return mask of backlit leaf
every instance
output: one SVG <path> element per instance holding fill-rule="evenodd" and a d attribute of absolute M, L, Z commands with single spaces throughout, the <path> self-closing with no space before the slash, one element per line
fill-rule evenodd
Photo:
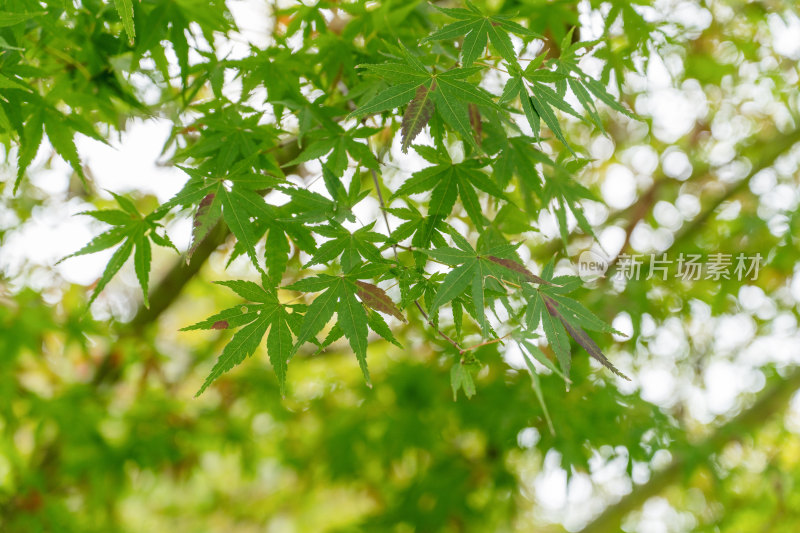
<path fill-rule="evenodd" d="M 150 240 L 145 236 L 144 232 L 139 232 L 135 238 L 134 266 L 136 275 L 142 290 L 145 307 L 149 307 L 149 299 L 148 295 L 149 287 L 149 278 L 151 262 L 151 247 Z"/>
<path fill-rule="evenodd" d="M 357 287 L 357 294 L 363 303 L 369 307 L 384 314 L 391 315 L 404 322 L 407 321 L 395 304 L 383 290 L 378 286 L 356 279 L 355 283 Z"/>
<path fill-rule="evenodd" d="M 221 203 L 217 198 L 215 193 L 208 193 L 201 201 L 197 209 L 193 220 L 192 235 L 192 243 L 188 251 L 188 257 L 192 256 L 200 244 L 214 227 L 222 216 Z"/>
<path fill-rule="evenodd" d="M 354 352 L 358 360 L 361 369 L 367 383 L 371 388 L 371 383 L 366 360 L 367 338 L 368 331 L 366 314 L 363 307 L 357 300 L 353 291 L 347 284 L 341 283 L 339 291 L 339 303 L 337 313 L 338 320 L 337 321 Z"/>
<path fill-rule="evenodd" d="M 405 83 L 396 85 L 385 90 L 351 114 L 352 116 L 357 117 L 379 113 L 397 108 L 403 106 L 413 99 L 417 92 L 417 88 L 421 83 Z"/>
<path fill-rule="evenodd" d="M 403 116 L 402 125 L 402 152 L 406 153 L 411 143 L 427 124 L 431 117 L 435 107 L 430 92 L 435 90 L 435 83 L 432 83 L 430 90 L 424 85 L 420 85 L 417 89 L 415 96 L 407 108 Z"/>
<path fill-rule="evenodd" d="M 458 362 L 452 366 L 450 376 L 454 402 L 457 398 L 458 390 L 462 390 L 464 394 L 468 399 L 475 395 L 476 391 L 475 385 L 472 376 L 467 368 L 462 363 Z"/>
<path fill-rule="evenodd" d="M 133 239 L 127 239 L 113 254 L 100 278 L 95 285 L 93 292 L 86 307 L 90 306 L 112 278 L 117 273 L 127 260 L 133 250 L 134 243 Z"/>
<path fill-rule="evenodd" d="M 133 19 L 134 15 L 133 6 L 133 0 L 114 0 L 116 8 L 124 25 L 125 32 L 127 33 L 130 44 L 134 44 L 135 30 Z"/>

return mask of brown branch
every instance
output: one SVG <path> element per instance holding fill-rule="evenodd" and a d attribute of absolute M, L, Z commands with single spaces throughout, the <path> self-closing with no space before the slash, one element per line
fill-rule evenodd
<path fill-rule="evenodd" d="M 718 208 L 723 203 L 745 190 L 756 173 L 773 165 L 778 157 L 787 151 L 800 140 L 800 128 L 785 135 L 780 135 L 750 146 L 743 150 L 750 160 L 756 161 L 752 170 L 747 177 L 734 184 L 718 197 L 682 231 L 678 234 L 672 246 L 683 240 L 702 227 Z M 666 188 L 672 190 L 680 184 L 660 174 L 655 176 L 653 184 L 640 196 L 638 201 L 626 208 L 612 212 L 609 216 L 607 223 L 625 220 L 626 239 L 622 251 L 628 247 L 630 236 L 636 225 L 648 214 L 649 210 L 662 197 L 656 194 Z M 556 239 L 543 244 L 531 254 L 536 260 L 543 261 L 555 255 L 563 245 Z M 694 170 L 687 182 L 695 182 L 705 176 L 709 182 L 715 180 L 712 171 L 707 165 L 694 165 Z M 608 266 L 613 266 L 616 258 Z M 575 234 L 577 228 L 569 234 Z"/>
<path fill-rule="evenodd" d="M 128 326 L 132 332 L 139 333 L 147 325 L 155 322 L 160 315 L 178 298 L 182 290 L 199 271 L 213 252 L 222 245 L 230 234 L 227 226 L 220 222 L 198 246 L 188 263 L 180 259 L 176 263 L 162 279 L 150 296 L 150 308 L 141 306 Z"/>
<path fill-rule="evenodd" d="M 701 214 L 696 217 L 686 228 L 677 235 L 673 243 L 672 247 L 682 243 L 697 231 L 706 225 L 705 224 L 721 205 L 747 189 L 755 175 L 767 168 L 771 167 L 780 156 L 789 150 L 800 141 L 800 128 L 785 135 L 781 135 L 752 147 L 751 151 L 755 152 L 758 156 L 748 176 L 742 179 L 726 189 L 723 193 L 714 199 Z"/>
<path fill-rule="evenodd" d="M 446 340 L 451 344 L 458 350 L 460 354 L 463 354 L 464 350 L 457 341 L 454 340 L 447 335 L 440 329 L 435 326 L 427 313 L 423 309 L 420 304 L 418 300 L 415 300 L 414 303 L 428 324 L 436 330 L 438 334 Z"/>
<path fill-rule="evenodd" d="M 751 170 L 747 176 L 729 187 L 725 191 L 710 202 L 705 209 L 677 234 L 673 242 L 668 249 L 675 249 L 701 230 L 723 203 L 745 191 L 754 177 L 763 170 L 772 166 L 779 157 L 793 147 L 796 143 L 800 142 L 800 128 L 784 135 L 769 140 L 752 147 L 749 151 L 757 153 Z M 618 255 L 609 261 L 608 271 L 616 264 L 621 254 L 629 250 L 629 239 L 627 238 Z M 628 237 L 638 222 L 634 217 L 628 225 Z M 657 198 L 649 197 L 646 203 L 653 206 L 656 202 Z M 608 273 L 604 279 L 610 279 Z M 640 219 L 645 216 L 641 214 Z"/>

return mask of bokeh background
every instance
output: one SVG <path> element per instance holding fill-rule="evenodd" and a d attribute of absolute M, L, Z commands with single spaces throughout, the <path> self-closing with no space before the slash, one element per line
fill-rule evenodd
<path fill-rule="evenodd" d="M 96 190 L 89 196 L 45 139 L 18 194 L 12 194 L 17 153 L 12 143 L 2 150 L 0 209 L 0 531 L 252 531 L 281 532 L 358 531 L 469 531 L 792 532 L 800 530 L 800 340 L 799 166 L 800 162 L 800 20 L 795 2 L 722 0 L 634 2 L 497 0 L 478 4 L 496 12 L 529 14 L 529 27 L 564 33 L 564 20 L 578 26 L 581 40 L 606 39 L 614 53 L 586 60 L 586 70 L 600 76 L 605 61 L 624 61 L 631 70 L 609 84 L 623 103 L 645 119 L 637 122 L 614 112 L 603 112 L 609 136 L 598 135 L 570 116 L 561 117 L 569 135 L 589 148 L 592 161 L 577 177 L 598 196 L 584 205 L 600 242 L 575 231 L 564 254 L 554 216 L 545 210 L 536 216 L 522 252 L 536 270 L 558 252 L 557 272 L 573 273 L 579 252 L 667 254 L 759 253 L 766 260 L 756 280 L 596 280 L 580 292 L 581 302 L 626 335 L 597 339 L 610 359 L 633 379 L 629 383 L 600 370 L 576 347 L 572 388 L 542 368 L 541 382 L 555 431 L 549 431 L 520 353 L 491 346 L 475 351 L 484 366 L 475 378 L 477 395 L 453 401 L 447 348 L 420 324 L 391 323 L 404 349 L 376 339 L 368 349 L 373 388 L 367 387 L 346 343 L 336 343 L 321 354 L 301 353 L 291 362 L 288 395 L 283 399 L 263 348 L 199 397 L 194 396 L 230 333 L 177 331 L 238 301 L 213 280 L 254 277 L 253 269 L 241 258 L 225 268 L 232 247 L 218 248 L 160 313 L 143 311 L 133 265 L 126 265 L 86 315 L 84 304 L 112 251 L 55 263 L 105 228 L 76 213 L 112 203 L 106 190 L 131 194 L 144 212 L 174 195 L 188 177 L 171 164 L 176 155 L 172 119 L 135 115 L 109 133 L 109 145 L 78 135 L 77 147 Z M 294 2 L 228 1 L 237 29 L 215 41 L 216 56 L 237 59 L 269 46 L 291 20 Z M 414 154 L 402 155 L 397 137 L 388 139 L 386 177 L 398 184 L 425 163 Z M 190 246 L 191 215 L 183 212 L 166 229 L 182 252 Z M 157 249 L 152 278 L 156 282 L 174 269 L 176 255 Z M 146 100 L 160 98 L 146 79 L 119 75 Z M 229 70 L 222 86 L 227 99 L 241 97 L 242 82 Z M 319 164 L 300 167 L 292 178 L 314 184 Z M 316 6 L 329 23 L 345 17 L 332 3 Z M 359 206 L 365 220 L 375 219 L 379 204 L 372 197 Z M 516 43 L 522 57 L 534 57 L 542 43 Z M 374 2 L 370 9 L 400 10 L 402 3 Z M 428 6 L 418 1 L 407 16 L 427 16 Z M 503 78 L 483 83 L 496 94 Z M 188 13 L 197 7 L 185 0 L 177 3 Z"/>

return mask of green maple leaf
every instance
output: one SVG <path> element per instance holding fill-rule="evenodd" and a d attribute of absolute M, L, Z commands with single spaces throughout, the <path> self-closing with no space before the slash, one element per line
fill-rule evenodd
<path fill-rule="evenodd" d="M 312 258 L 305 264 L 304 268 L 317 264 L 326 264 L 333 260 L 341 255 L 341 264 L 344 272 L 347 273 L 360 264 L 362 256 L 365 261 L 380 263 L 385 261 L 374 243 L 382 242 L 386 239 L 384 235 L 371 231 L 375 224 L 374 222 L 351 233 L 335 221 L 331 221 L 328 225 L 314 227 L 313 232 L 331 239 L 321 244 Z"/>
<path fill-rule="evenodd" d="M 112 256 L 96 285 L 87 305 L 87 309 L 133 253 L 135 272 L 141 287 L 145 306 L 149 308 L 149 279 L 151 260 L 151 240 L 155 244 L 177 250 L 165 233 L 159 235 L 156 230 L 162 226 L 157 222 L 161 215 L 157 211 L 143 217 L 132 202 L 123 196 L 111 192 L 121 209 L 87 211 L 79 214 L 90 216 L 102 222 L 109 224 L 112 228 L 94 238 L 83 248 L 63 258 L 59 262 L 74 257 L 98 252 L 122 243 Z"/>
<path fill-rule="evenodd" d="M 528 331 L 533 331 L 542 325 L 545 335 L 559 362 L 563 375 L 568 377 L 571 364 L 569 337 L 571 337 L 594 358 L 614 373 L 626 380 L 630 379 L 619 371 L 606 357 L 584 329 L 623 335 L 606 324 L 578 302 L 565 296 L 581 283 L 576 277 L 552 277 L 552 262 L 545 267 L 542 276 L 549 284 L 541 284 L 537 289 L 527 284 L 523 286 L 523 293 L 528 299 L 524 318 Z"/>
<path fill-rule="evenodd" d="M 554 204 L 553 209 L 557 218 L 563 246 L 566 246 L 568 239 L 568 229 L 566 209 L 570 210 L 575 217 L 580 228 L 587 234 L 596 238 L 593 229 L 586 218 L 580 203 L 581 198 L 599 201 L 599 198 L 588 189 L 579 183 L 572 177 L 580 168 L 586 164 L 586 160 L 568 161 L 565 165 L 554 164 L 549 170 L 542 193 L 542 197 L 545 202 Z"/>
<path fill-rule="evenodd" d="M 234 166 L 228 174 L 219 176 L 188 168 L 180 167 L 191 176 L 184 186 L 174 197 L 158 208 L 157 215 L 162 216 L 173 207 L 182 206 L 197 205 L 190 255 L 213 228 L 221 217 L 253 264 L 260 272 L 264 272 L 256 253 L 255 247 L 260 237 L 252 221 L 260 218 L 269 221 L 276 221 L 278 217 L 274 209 L 265 202 L 259 191 L 279 186 L 283 181 L 279 178 L 255 172 L 252 167 L 258 153 Z"/>
<path fill-rule="evenodd" d="M 404 221 L 390 235 L 383 247 L 385 249 L 398 244 L 411 237 L 411 244 L 416 249 L 427 249 L 430 244 L 440 247 L 446 246 L 444 235 L 448 225 L 443 218 L 438 216 L 428 217 L 424 216 L 412 203 L 406 208 L 388 208 L 387 212 Z M 420 268 L 428 260 L 422 252 L 414 251 L 415 262 Z"/>
<path fill-rule="evenodd" d="M 584 122 L 594 124 L 601 132 L 605 133 L 602 121 L 598 113 L 594 99 L 599 100 L 615 110 L 631 118 L 640 119 L 626 109 L 612 96 L 607 92 L 603 84 L 587 75 L 579 68 L 575 54 L 579 50 L 593 46 L 597 41 L 571 44 L 558 59 L 546 60 L 545 54 L 540 55 L 521 72 L 517 69 L 505 86 L 500 102 L 507 102 L 519 95 L 523 111 L 534 133 L 535 138 L 539 136 L 539 124 L 542 120 L 558 139 L 572 152 L 555 115 L 555 109 L 574 116 Z M 588 116 L 588 120 L 568 104 L 564 97 L 568 85 Z M 549 84 L 554 84 L 556 89 L 551 88 Z M 550 71 L 550 66 L 556 67 Z"/>
<path fill-rule="evenodd" d="M 536 139 L 524 136 L 508 138 L 508 143 L 501 151 L 494 166 L 496 178 L 499 184 L 505 187 L 516 174 L 518 179 L 519 189 L 526 209 L 531 215 L 535 215 L 542 206 L 542 194 L 543 187 L 541 174 L 538 169 L 539 164 L 545 167 L 551 167 L 556 164 L 545 154 L 536 148 L 535 143 Z"/>
<path fill-rule="evenodd" d="M 335 176 L 341 176 L 348 165 L 348 155 L 360 165 L 374 170 L 378 170 L 378 162 L 365 142 L 360 142 L 356 139 L 365 140 L 379 131 L 379 128 L 358 128 L 346 131 L 337 124 L 333 124 L 329 129 L 325 129 L 321 133 L 308 138 L 312 139 L 297 157 L 282 166 L 286 167 L 321 158 L 327 155 L 326 166 Z"/>
<path fill-rule="evenodd" d="M 127 33 L 130 44 L 133 45 L 135 36 L 134 13 L 132 0 L 114 0 L 115 5 L 122 21 L 126 33 Z"/>
<path fill-rule="evenodd" d="M 402 57 L 403 62 L 388 62 L 377 64 L 360 64 L 357 68 L 364 68 L 368 72 L 389 82 L 391 86 L 377 94 L 368 101 L 359 106 L 355 112 L 351 113 L 349 117 L 357 117 L 380 113 L 401 107 L 413 99 L 417 92 L 417 88 L 424 84 L 429 88 L 432 75 L 420 61 L 401 43 L 401 47 L 397 49 Z"/>
<path fill-rule="evenodd" d="M 106 144 L 106 140 L 96 133 L 93 127 L 77 116 L 65 115 L 54 107 L 42 101 L 34 95 L 35 106 L 30 115 L 25 122 L 20 135 L 20 149 L 18 157 L 18 169 L 13 192 L 16 192 L 28 167 L 35 157 L 40 147 L 43 137 L 43 133 L 46 133 L 52 147 L 73 169 L 86 186 L 87 180 L 74 140 L 74 134 L 78 131 Z M 0 89 L 19 89 L 28 91 L 29 89 L 4 76 L 0 80 Z"/>
<path fill-rule="evenodd" d="M 467 2 L 468 9 L 435 8 L 458 20 L 442 28 L 422 41 L 449 40 L 464 36 L 461 53 L 463 67 L 470 66 L 484 51 L 489 41 L 501 56 L 509 63 L 516 64 L 516 57 L 508 31 L 528 39 L 542 38 L 537 34 L 503 16 L 486 16 L 471 3 Z"/>
<path fill-rule="evenodd" d="M 455 267 L 442 280 L 430 305 L 430 311 L 433 316 L 440 307 L 463 295 L 468 296 L 473 305 L 469 310 L 480 326 L 484 336 L 489 335 L 490 327 L 485 314 L 485 292 L 487 288 L 487 282 L 492 282 L 492 292 L 503 294 L 503 288 L 499 285 L 501 280 L 518 282 L 522 279 L 530 283 L 547 283 L 546 281 L 530 273 L 523 265 L 515 263 L 513 259 L 504 259 L 497 256 L 507 256 L 519 245 L 503 245 L 479 253 L 462 237 L 457 237 L 458 233 L 454 231 L 451 234 L 457 247 L 442 247 L 421 252 L 441 263 Z"/>
<path fill-rule="evenodd" d="M 476 363 L 466 364 L 461 362 L 457 362 L 451 367 L 450 378 L 454 402 L 457 398 L 458 390 L 462 390 L 464 394 L 467 398 L 470 398 L 476 394 L 476 390 L 473 378 L 469 367 L 478 367 Z"/>
<path fill-rule="evenodd" d="M 292 200 L 282 208 L 292 216 L 279 219 L 282 223 L 303 224 L 330 221 L 340 223 L 345 220 L 353 222 L 356 220 L 352 212 L 352 208 L 369 194 L 368 190 L 360 190 L 360 175 L 356 174 L 351 182 L 350 191 L 346 190 L 342 183 L 340 178 L 331 171 L 327 164 L 323 164 L 323 177 L 326 188 L 331 198 L 327 198 L 320 194 L 301 187 L 284 186 L 277 188 L 290 196 Z"/>
<path fill-rule="evenodd" d="M 574 151 L 567 141 L 553 108 L 569 113 L 583 120 L 581 116 L 575 111 L 549 87 L 538 80 L 531 82 L 531 88 L 527 88 L 526 82 L 517 77 L 513 77 L 508 81 L 501 97 L 501 101 L 508 101 L 518 95 L 522 109 L 531 127 L 534 137 L 538 139 L 540 135 L 540 122 L 543 121 L 560 142 L 574 155 Z"/>
<path fill-rule="evenodd" d="M 13 192 L 16 193 L 27 168 L 36 156 L 42 141 L 44 129 L 44 112 L 40 107 L 29 117 L 22 130 L 20 141 L 20 148 L 18 156 L 18 169 Z"/>
<path fill-rule="evenodd" d="M 408 117 L 406 132 L 419 131 L 430 118 L 431 102 L 436 113 L 448 125 L 460 135 L 462 139 L 476 150 L 480 150 L 475 140 L 469 114 L 469 104 L 495 110 L 501 109 L 488 92 L 463 80 L 483 70 L 477 67 L 467 68 L 456 68 L 440 73 L 430 73 L 407 49 L 403 48 L 404 63 L 391 64 L 406 74 L 402 77 L 380 66 L 365 64 L 360 66 L 390 82 L 400 82 L 384 90 L 359 107 L 350 117 L 358 117 L 380 113 L 404 106 L 410 102 L 416 111 L 411 113 L 417 118 Z M 407 134 L 407 139 L 413 139 L 414 135 Z M 406 148 L 410 140 L 403 143 Z"/>
<path fill-rule="evenodd" d="M 206 388 L 223 374 L 239 364 L 254 353 L 269 330 L 266 346 L 269 358 L 278 379 L 281 393 L 285 394 L 288 361 L 294 353 L 292 331 L 297 329 L 299 322 L 299 315 L 289 312 L 290 306 L 285 306 L 279 302 L 273 290 L 248 281 L 233 280 L 216 282 L 229 288 L 250 303 L 229 308 L 218 313 L 199 323 L 184 328 L 180 331 L 207 329 L 225 329 L 240 328 L 225 347 L 214 366 L 195 396 L 199 396 Z"/>
<path fill-rule="evenodd" d="M 463 205 L 468 215 L 479 229 L 485 226 L 485 218 L 475 190 L 481 190 L 499 199 L 507 199 L 501 188 L 490 177 L 480 170 L 481 163 L 471 160 L 460 164 L 445 163 L 428 167 L 414 174 L 393 194 L 392 198 L 417 194 L 427 191 L 432 191 L 428 207 L 428 214 L 431 219 L 444 219 L 450 214 L 457 198 L 460 197 Z M 425 229 L 423 242 L 430 242 L 436 223 L 432 222 Z"/>
<path fill-rule="evenodd" d="M 537 399 L 542 408 L 545 419 L 551 434 L 555 436 L 555 431 L 552 420 L 550 416 L 542 389 L 539 375 L 532 361 L 534 359 L 554 373 L 563 379 L 569 384 L 570 382 L 566 377 L 539 348 L 538 346 L 526 339 L 517 337 L 515 339 L 519 347 L 531 375 L 532 383 Z"/>
<path fill-rule="evenodd" d="M 84 173 L 77 149 L 74 142 L 74 132 L 67 121 L 67 117 L 56 111 L 46 113 L 44 120 L 44 125 L 48 138 L 58 154 L 66 160 L 78 175 L 84 184 L 88 183 Z"/>
<path fill-rule="evenodd" d="M 318 193 L 303 188 L 286 186 L 276 188 L 290 196 L 291 200 L 287 206 L 287 210 L 292 214 L 291 220 L 303 223 L 309 223 L 322 222 L 327 220 L 334 219 L 340 222 L 346 218 L 349 219 L 353 216 L 348 212 L 344 213 L 340 212 L 336 202 Z"/>
<path fill-rule="evenodd" d="M 390 301 L 383 291 L 376 292 L 377 287 L 360 281 L 380 275 L 389 267 L 382 265 L 364 265 L 342 276 L 333 276 L 322 274 L 296 282 L 285 288 L 305 292 L 321 292 L 308 307 L 299 329 L 294 347 L 294 351 L 307 342 L 315 340 L 316 336 L 332 318 L 335 312 L 337 316 L 336 326 L 337 332 L 330 332 L 323 344 L 331 342 L 331 338 L 335 339 L 339 332 L 347 339 L 357 359 L 367 384 L 371 387 L 371 383 L 366 358 L 368 330 L 371 329 L 391 342 L 396 341 L 382 318 L 370 312 L 369 317 L 363 305 L 374 306 L 378 311 L 385 312 L 391 310 L 392 314 L 401 314 L 396 307 L 387 307 Z"/>

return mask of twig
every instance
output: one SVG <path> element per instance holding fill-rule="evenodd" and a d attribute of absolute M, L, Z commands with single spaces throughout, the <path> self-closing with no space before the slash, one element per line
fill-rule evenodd
<path fill-rule="evenodd" d="M 509 337 L 512 333 L 510 332 L 499 338 L 492 339 L 466 348 L 462 350 L 462 354 L 469 351 L 488 345 L 500 342 Z"/>
<path fill-rule="evenodd" d="M 723 449 L 726 444 L 759 427 L 768 419 L 785 409 L 794 392 L 800 387 L 800 369 L 794 369 L 790 375 L 776 383 L 763 392 L 752 406 L 722 425 L 714 432 L 701 442 L 682 452 L 672 452 L 674 458 L 667 467 L 652 474 L 647 483 L 633 487 L 633 491 L 614 504 L 605 509 L 597 518 L 585 526 L 579 533 L 607 533 L 620 531 L 620 526 L 627 515 L 641 506 L 650 498 L 657 495 L 669 486 L 682 479 L 688 479 L 690 473 L 699 466 L 706 463 L 705 459 Z"/>
<path fill-rule="evenodd" d="M 463 354 L 465 350 L 459 343 L 451 338 L 440 329 L 436 327 L 430 319 L 427 313 L 423 309 L 417 299 L 414 303 L 422 315 L 430 326 L 436 329 L 437 333 L 446 340 L 454 346 L 459 352 L 459 354 Z"/>
<path fill-rule="evenodd" d="M 387 229 L 387 233 L 391 235 L 391 231 L 387 213 L 386 210 L 386 205 L 383 197 L 378 178 L 376 171 L 374 169 L 370 169 L 371 174 L 374 185 L 376 190 L 385 224 Z M 393 247 L 395 255 L 395 258 L 397 258 L 397 246 L 396 243 Z"/>
<path fill-rule="evenodd" d="M 414 304 L 430 326 L 434 328 L 438 334 L 454 346 L 462 355 L 465 351 L 461 345 L 446 334 L 433 324 L 428 315 L 423 309 L 418 300 L 414 300 Z M 386 210 L 386 206 L 380 187 L 376 171 L 371 168 L 371 174 L 377 193 L 387 230 L 390 235 L 391 231 Z M 393 246 L 395 257 L 397 260 L 397 246 L 409 250 L 410 248 L 395 244 Z"/>

